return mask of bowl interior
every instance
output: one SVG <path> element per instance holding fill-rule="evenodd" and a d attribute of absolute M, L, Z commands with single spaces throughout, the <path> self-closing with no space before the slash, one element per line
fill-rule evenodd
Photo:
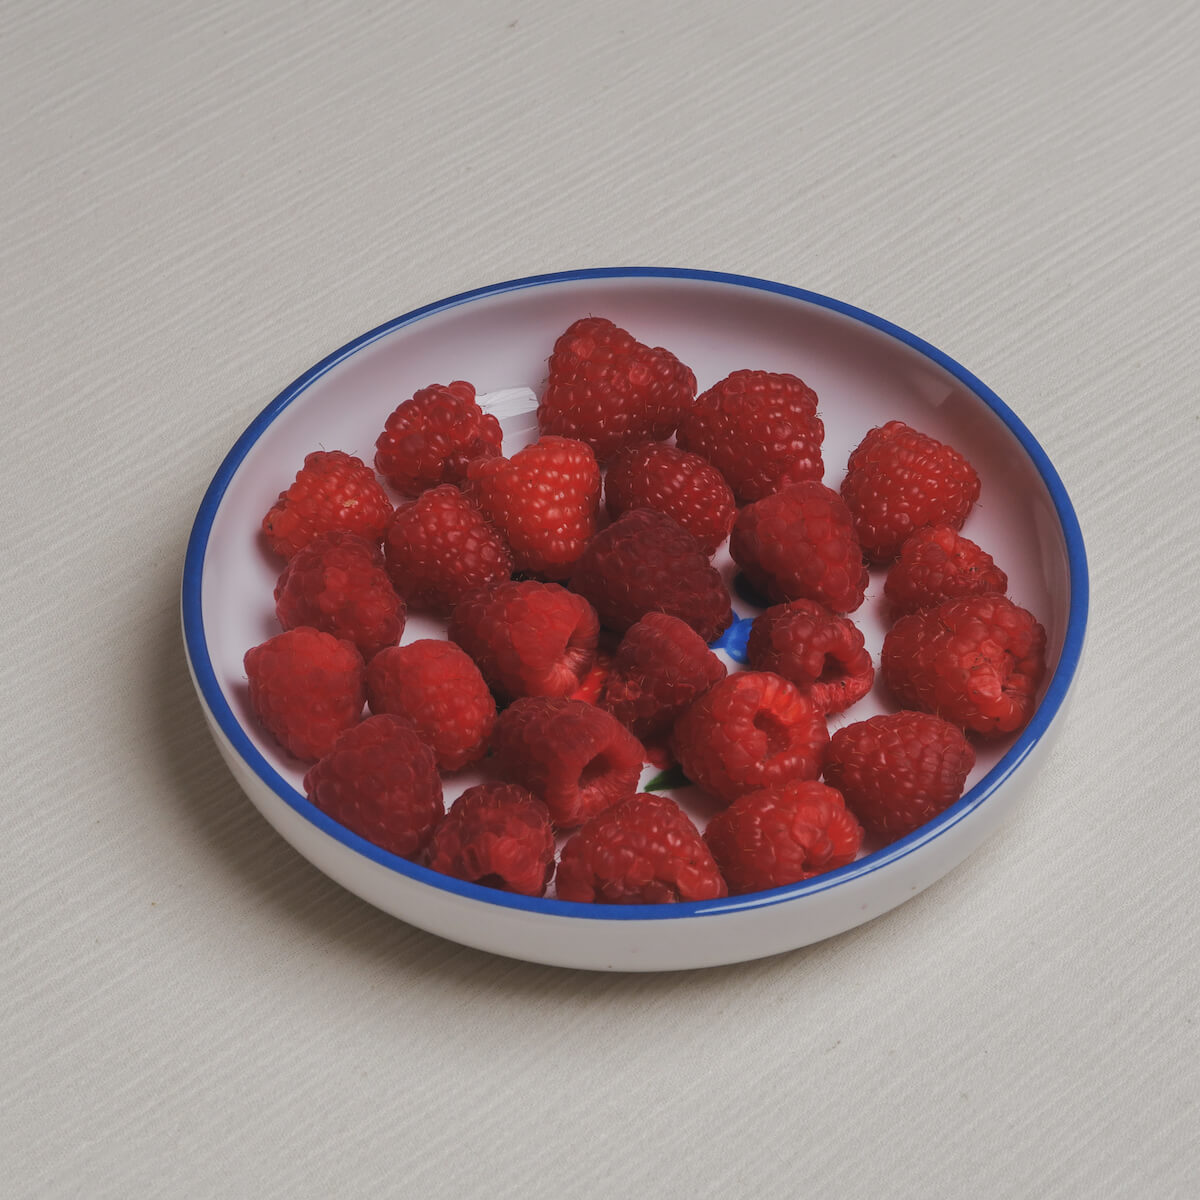
<path fill-rule="evenodd" d="M 834 305 L 723 279 L 640 276 L 559 279 L 451 302 L 363 339 L 292 385 L 244 437 L 232 457 L 243 451 L 216 506 L 204 560 L 199 607 L 216 684 L 247 736 L 295 793 L 284 797 L 303 810 L 301 765 L 260 731 L 249 709 L 242 659 L 247 649 L 278 632 L 271 596 L 281 565 L 268 554 L 259 533 L 262 517 L 293 479 L 307 452 L 340 448 L 372 463 L 375 440 L 393 408 L 427 383 L 469 379 L 480 393 L 521 386 L 540 392 L 554 340 L 570 322 L 585 314 L 605 315 L 646 343 L 668 347 L 694 369 L 701 391 L 735 369 L 749 367 L 796 373 L 816 390 L 825 427 L 825 484 L 837 488 L 849 453 L 871 427 L 896 418 L 953 445 L 965 454 L 981 475 L 983 494 L 962 531 L 990 552 L 1010 578 L 1009 596 L 1036 614 L 1047 630 L 1049 682 L 1062 654 L 1070 612 L 1070 553 L 1052 493 L 1022 437 L 937 355 Z M 881 596 L 885 571 L 876 569 L 863 607 L 854 615 L 876 662 L 886 628 Z M 831 722 L 831 728 L 893 708 L 878 683 L 869 697 Z M 1013 743 L 977 743 L 978 759 L 968 790 L 991 771 Z M 505 419 L 505 453 L 511 453 L 537 436 L 529 415 Z M 403 640 L 444 635 L 444 624 L 413 614 Z M 710 813 L 704 797 L 691 788 L 674 793 L 701 825 Z M 481 776 L 466 772 L 447 778 L 447 802 Z M 734 607 L 744 617 L 757 611 L 734 593 Z M 733 567 L 724 549 L 716 559 L 731 582 Z"/>

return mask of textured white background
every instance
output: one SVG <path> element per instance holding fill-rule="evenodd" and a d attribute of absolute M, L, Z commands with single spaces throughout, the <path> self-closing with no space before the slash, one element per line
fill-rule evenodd
<path fill-rule="evenodd" d="M 1197 652 L 1200 107 L 1200 9 L 1176 2 L 859 3 L 561 3 L 113 3 L 7 0 L 0 8 L 3 601 L 3 897 L 0 1191 L 22 1196 L 539 1196 L 1188 1197 L 1200 1194 L 1197 1146 Z M 444 943 L 381 915 L 328 882 L 272 834 L 239 793 L 205 734 L 178 643 L 177 585 L 186 533 L 204 486 L 234 436 L 275 392 L 321 355 L 388 317 L 460 289 L 541 270 L 623 263 L 705 266 L 786 280 L 872 309 L 940 345 L 1005 396 L 1058 462 L 1088 537 L 1095 593 L 1090 641 L 1071 721 L 1039 788 L 1008 828 L 950 877 L 895 913 L 831 943 L 752 965 L 666 977 L 596 976 L 516 964 Z"/>

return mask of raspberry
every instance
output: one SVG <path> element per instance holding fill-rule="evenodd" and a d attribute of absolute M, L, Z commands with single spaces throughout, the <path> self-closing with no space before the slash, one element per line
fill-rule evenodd
<path fill-rule="evenodd" d="M 701 395 L 680 420 L 677 443 L 683 449 L 697 453 L 717 467 L 731 487 L 740 505 L 760 500 L 787 484 L 823 478 L 821 447 L 825 428 L 816 414 L 817 395 L 795 375 L 739 369 Z"/>
<path fill-rule="evenodd" d="M 900 422 L 894 421 L 870 430 L 850 457 L 840 491 L 852 514 L 856 532 L 865 554 L 874 561 L 885 562 L 897 557 L 904 541 L 916 530 L 935 523 L 960 529 L 980 492 L 980 480 L 968 461 L 953 448 Z"/>
<path fill-rule="evenodd" d="M 886 635 L 881 653 L 881 669 L 885 683 L 904 706 L 934 713 L 972 731 L 991 737 L 1018 731 L 1028 722 L 1036 705 L 1036 693 L 1045 671 L 1045 631 L 1032 614 L 999 594 L 959 598 L 901 618 Z"/>
<path fill-rule="evenodd" d="M 402 858 L 415 859 L 425 847 L 443 815 L 442 785 L 433 754 L 407 720 L 391 715 L 375 715 L 341 734 L 332 748 L 304 777 L 304 790 L 313 804 L 339 823 L 366 840 Z"/>
<path fill-rule="evenodd" d="M 589 819 L 563 847 L 557 877 L 557 898 L 570 901 L 618 904 L 653 904 L 715 899 L 727 895 L 726 885 L 703 838 L 677 804 L 663 796 L 640 793 Z"/>
<path fill-rule="evenodd" d="M 660 742 L 668 736 L 677 717 L 703 693 L 726 676 L 726 667 L 696 632 L 679 618 L 653 611 L 630 627 L 619 645 L 600 704 L 626 726 L 641 742 Z"/>
<path fill-rule="evenodd" d="M 811 780 L 751 791 L 711 819 L 704 837 L 727 882 L 731 894 L 737 895 L 789 885 L 844 866 L 855 859 L 862 842 L 862 830 L 835 789 Z"/>
<path fill-rule="evenodd" d="M 434 385 L 418 390 L 413 397 L 399 405 L 388 418 L 376 445 L 375 466 L 397 491 L 414 496 L 435 485 L 459 483 L 465 479 L 467 463 L 476 458 L 494 456 L 500 453 L 502 434 L 499 422 L 494 415 L 484 413 L 475 401 L 475 389 L 469 382 L 455 381 L 446 386 Z"/>
<path fill-rule="evenodd" d="M 692 372 L 667 350 L 647 347 L 605 318 L 587 317 L 576 321 L 557 339 L 549 363 L 549 380 L 537 413 L 542 433 L 564 435 L 587 443 L 603 463 L 621 448 L 648 440 L 663 440 L 674 432 L 681 414 L 695 399 L 696 381 Z"/>
<path fill-rule="evenodd" d="M 833 734 L 824 772 L 826 783 L 842 792 L 845 802 L 868 831 L 886 843 L 906 835 L 949 807 L 962 795 L 965 781 L 974 764 L 975 754 L 960 729 L 936 716 L 903 710 L 847 725 Z"/>
<path fill-rule="evenodd" d="M 1007 576 L 981 548 L 946 524 L 919 529 L 904 541 L 898 560 L 888 573 L 884 590 L 894 616 L 898 616 L 965 595 L 1006 592 L 1008 584 Z"/>
<path fill-rule="evenodd" d="M 414 608 L 446 615 L 467 593 L 510 579 L 513 567 L 512 556 L 502 537 L 460 491 L 448 484 L 424 492 L 416 501 L 399 507 L 386 535 L 385 550 L 388 570 L 396 590 Z"/>
<path fill-rule="evenodd" d="M 457 645 L 443 640 L 423 639 L 382 651 L 368 666 L 365 683 L 368 705 L 374 714 L 388 713 L 408 719 L 433 750 L 440 770 L 454 771 L 483 757 L 496 719 L 496 703 L 476 665 Z"/>
<path fill-rule="evenodd" d="M 247 651 L 243 663 L 248 678 L 250 704 L 262 725 L 282 746 L 299 759 L 313 761 L 328 753 L 340 733 L 359 722 L 364 704 L 363 659 L 352 643 L 312 628 L 302 627 L 282 633 Z"/>
<path fill-rule="evenodd" d="M 650 611 L 664 612 L 684 620 L 706 641 L 712 640 L 733 622 L 730 600 L 721 578 L 694 537 L 666 515 L 646 508 L 626 513 L 590 540 L 569 580 L 571 588 L 591 601 L 605 627 L 621 634 Z"/>
<path fill-rule="evenodd" d="M 349 532 L 333 531 L 316 537 L 290 559 L 274 590 L 277 617 L 284 631 L 306 625 L 355 643 L 365 660 L 370 660 L 380 649 L 397 644 L 405 626 L 406 608 L 383 568 L 383 557 L 377 545 Z"/>
<path fill-rule="evenodd" d="M 542 896 L 554 871 L 555 840 L 546 806 L 524 789 L 507 783 L 476 785 L 461 794 L 434 833 L 426 854 L 429 867 L 443 874 L 505 891 L 532 896 Z"/>
<path fill-rule="evenodd" d="M 810 598 L 841 614 L 860 607 L 869 578 L 847 508 L 836 493 L 815 481 L 792 485 L 739 511 L 730 541 L 730 554 L 752 584 L 776 603 Z"/>
<path fill-rule="evenodd" d="M 825 721 L 809 699 L 782 677 L 770 672 L 740 671 L 715 684 L 676 721 L 671 742 L 684 773 L 702 789 L 729 803 L 743 793 L 800 779 L 814 779 L 819 777 L 829 739 Z"/>
<path fill-rule="evenodd" d="M 606 471 L 604 489 L 608 513 L 615 518 L 632 509 L 647 508 L 666 513 L 696 538 L 706 555 L 711 556 L 728 537 L 737 509 L 731 490 L 718 470 L 701 457 L 668 445 L 647 443 L 621 451 L 615 456 Z"/>
<path fill-rule="evenodd" d="M 600 471 L 591 449 L 582 442 L 560 437 L 545 437 L 509 458 L 478 459 L 469 466 L 470 492 L 486 517 L 499 529 L 511 547 L 517 568 L 555 580 L 564 580 L 595 530 L 601 487 Z"/>
<path fill-rule="evenodd" d="M 838 616 L 812 600 L 799 600 L 767 609 L 754 621 L 747 644 L 747 661 L 752 668 L 775 672 L 788 680 L 810 699 L 818 711 L 827 715 L 841 712 L 867 694 L 874 680 L 874 668 L 862 634 L 848 618 Z"/>
<path fill-rule="evenodd" d="M 608 713 L 586 702 L 559 698 L 535 697 L 517 700 L 499 715 L 492 740 L 500 776 L 529 790 L 547 805 L 556 828 L 573 827 L 635 793 L 643 762 L 642 747 L 632 735 Z"/>
<path fill-rule="evenodd" d="M 447 634 L 473 658 L 491 688 L 502 699 L 530 696 L 566 696 L 577 690 L 593 662 L 598 636 L 598 619 L 589 602 L 561 586 L 533 581 L 510 582 L 470 595 L 455 608 Z"/>
<path fill-rule="evenodd" d="M 392 503 L 371 469 L 358 458 L 339 451 L 309 453 L 293 483 L 264 517 L 262 527 L 272 551 L 286 560 L 320 534 L 336 530 L 356 533 L 373 543 L 380 543 L 392 514 Z"/>

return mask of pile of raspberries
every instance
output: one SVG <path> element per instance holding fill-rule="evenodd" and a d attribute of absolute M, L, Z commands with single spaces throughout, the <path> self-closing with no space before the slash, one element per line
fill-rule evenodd
<path fill-rule="evenodd" d="M 795 375 L 739 369 L 698 395 L 694 373 L 666 349 L 647 347 L 606 318 L 575 321 L 553 345 L 536 442 L 505 458 L 500 427 L 462 380 L 423 388 L 386 418 L 372 467 L 342 451 L 314 451 L 261 523 L 268 550 L 286 563 L 273 595 L 282 632 L 245 654 L 250 703 L 264 729 L 308 768 L 303 786 L 315 806 L 372 844 L 445 874 L 516 893 L 584 902 L 651 903 L 706 900 L 794 884 L 910 833 L 959 799 L 976 756 L 969 739 L 1009 736 L 1029 721 L 1044 672 L 1045 632 L 1030 613 L 1006 598 L 1007 578 L 985 551 L 959 533 L 981 490 L 976 470 L 954 449 L 896 420 L 869 431 L 851 455 L 839 493 L 826 486 L 816 394 Z M 851 707 L 872 689 L 876 669 L 850 616 L 863 603 L 870 564 L 889 564 L 884 594 L 893 621 L 879 656 L 882 682 L 901 710 L 828 730 L 827 718 Z M 734 622 L 728 587 L 711 558 L 727 541 L 735 566 L 768 605 L 750 628 L 744 670 L 733 670 L 708 646 Z M 645 763 L 677 767 L 710 798 L 713 815 L 702 832 L 670 797 L 637 791 Z M 448 638 L 400 642 L 410 608 L 445 618 Z M 468 788 L 445 811 L 442 777 L 475 765 L 488 781 Z"/>

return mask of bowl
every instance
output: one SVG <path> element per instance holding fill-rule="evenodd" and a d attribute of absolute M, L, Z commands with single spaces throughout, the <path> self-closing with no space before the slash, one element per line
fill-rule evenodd
<path fill-rule="evenodd" d="M 991 390 L 944 353 L 884 319 L 807 290 L 754 278 L 684 268 L 585 269 L 513 280 L 450 297 L 396 318 L 337 349 L 283 390 L 246 429 L 226 456 L 201 502 L 187 550 L 182 589 L 182 620 L 189 667 L 215 742 L 243 790 L 279 834 L 323 872 L 374 906 L 435 934 L 498 954 L 547 964 L 603 970 L 671 970 L 734 963 L 791 950 L 846 931 L 900 905 L 955 867 L 1009 815 L 1039 769 L 1059 729 L 1084 642 L 1088 588 L 1084 546 L 1072 505 L 1052 463 L 1025 426 Z M 532 408 L 555 337 L 586 313 L 607 316 L 647 344 L 667 346 L 694 369 L 702 390 L 734 369 L 751 367 L 799 374 L 817 393 L 825 426 L 826 483 L 837 488 L 849 453 L 868 429 L 895 417 L 953 445 L 972 461 L 982 480 L 982 497 L 963 529 L 1009 573 L 1011 598 L 1031 610 L 1046 627 L 1048 672 L 1036 712 L 1024 731 L 1004 742 L 977 745 L 979 760 L 960 801 L 916 832 L 843 868 L 792 886 L 715 901 L 653 906 L 606 906 L 512 895 L 447 877 L 391 855 L 350 832 L 310 804 L 300 788 L 304 769 L 259 729 L 249 709 L 242 659 L 247 648 L 278 632 L 271 594 L 280 567 L 265 554 L 258 533 L 262 517 L 313 448 L 343 449 L 372 462 L 375 439 L 394 406 L 428 383 L 467 378 L 501 413 L 507 454 L 537 437 Z M 874 569 L 866 603 L 854 616 L 877 663 L 883 635 L 882 571 Z M 892 708 L 878 683 L 871 695 L 830 724 L 857 720 Z M 411 615 L 404 639 L 440 635 L 444 625 Z M 475 778 L 467 774 L 447 778 L 447 803 Z M 704 802 L 684 788 L 676 796 L 702 818 Z M 756 612 L 735 588 L 734 608 L 743 620 Z M 724 549 L 716 559 L 732 584 L 733 568 Z"/>

